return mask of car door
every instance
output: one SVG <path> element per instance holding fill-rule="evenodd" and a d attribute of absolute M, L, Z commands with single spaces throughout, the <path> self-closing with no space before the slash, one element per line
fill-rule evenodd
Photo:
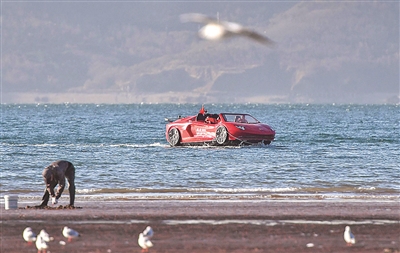
<path fill-rule="evenodd" d="M 195 121 L 197 122 L 193 122 L 192 129 L 194 135 L 194 139 L 197 141 L 210 141 L 214 139 L 215 135 L 216 128 L 217 124 L 205 123 L 207 122 L 201 121 Z"/>

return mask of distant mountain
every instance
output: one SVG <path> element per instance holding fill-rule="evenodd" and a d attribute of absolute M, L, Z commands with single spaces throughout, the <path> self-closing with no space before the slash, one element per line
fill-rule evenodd
<path fill-rule="evenodd" d="M 399 103 L 399 2 L 393 2 L 237 2 L 82 2 L 55 2 L 6 2 L 2 4 L 2 81 L 3 103 L 22 102 L 92 102 L 96 103 L 167 102 L 250 102 L 273 103 L 279 102 L 334 103 Z M 237 38 L 219 42 L 202 41 L 196 35 L 200 24 L 179 22 L 179 14 L 197 12 L 244 25 L 264 34 L 278 43 L 273 49 L 244 38 Z"/>

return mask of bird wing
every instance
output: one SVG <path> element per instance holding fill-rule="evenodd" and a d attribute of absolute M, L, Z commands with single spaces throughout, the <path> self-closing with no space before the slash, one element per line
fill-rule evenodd
<path fill-rule="evenodd" d="M 78 237 L 79 235 L 79 233 L 73 229 L 69 228 L 70 227 L 65 227 L 63 231 L 63 235 L 66 237 Z"/>
<path fill-rule="evenodd" d="M 148 248 L 153 247 L 153 245 L 149 238 L 145 237 L 145 243 Z"/>
<path fill-rule="evenodd" d="M 70 229 L 68 231 L 68 235 L 72 237 L 76 237 L 80 235 L 79 234 L 76 230 Z"/>
<path fill-rule="evenodd" d="M 149 226 L 143 231 L 143 235 L 146 237 L 152 238 L 150 237 L 152 237 L 154 233 L 152 228 Z"/>
<path fill-rule="evenodd" d="M 140 233 L 138 240 L 138 243 L 140 247 L 144 249 L 152 247 L 153 245 L 149 238 L 144 236 L 143 233 Z"/>
<path fill-rule="evenodd" d="M 219 23 L 228 31 L 234 33 L 241 33 L 245 28 L 241 25 L 237 23 L 224 21 L 220 21 Z"/>
<path fill-rule="evenodd" d="M 353 233 L 351 231 L 350 234 L 350 240 L 354 245 L 355 241 L 355 237 Z"/>
<path fill-rule="evenodd" d="M 250 38 L 257 41 L 258 42 L 264 44 L 264 45 L 273 46 L 275 45 L 275 42 L 267 37 L 262 35 L 261 34 L 251 30 L 247 29 L 242 29 L 241 34 Z"/>
<path fill-rule="evenodd" d="M 27 234 L 26 238 L 27 236 L 27 241 L 35 241 L 36 239 L 36 234 L 32 231 L 31 231 Z"/>
<path fill-rule="evenodd" d="M 210 23 L 218 23 L 218 20 L 214 18 L 207 16 L 203 14 L 197 13 L 185 13 L 187 14 L 182 14 L 178 17 L 180 17 L 180 21 L 184 23 L 190 22 L 205 23 L 205 24 Z"/>

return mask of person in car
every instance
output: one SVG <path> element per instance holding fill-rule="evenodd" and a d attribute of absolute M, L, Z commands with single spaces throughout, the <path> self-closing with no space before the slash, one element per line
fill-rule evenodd
<path fill-rule="evenodd" d="M 204 109 L 204 107 L 203 105 L 199 112 L 197 116 L 197 121 L 203 121 L 207 118 L 208 114 L 207 115 L 207 110 Z"/>
<path fill-rule="evenodd" d="M 242 117 L 238 115 L 235 117 L 235 122 L 240 123 L 247 123 L 247 121 L 244 117 L 246 116 L 243 115 Z"/>

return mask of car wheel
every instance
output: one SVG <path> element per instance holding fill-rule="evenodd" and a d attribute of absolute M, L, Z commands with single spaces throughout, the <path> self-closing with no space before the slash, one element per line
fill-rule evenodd
<path fill-rule="evenodd" d="M 216 139 L 215 139 L 217 143 L 217 144 L 222 145 L 226 143 L 228 139 L 228 133 L 227 129 L 223 126 L 221 126 L 217 128 L 216 133 Z"/>
<path fill-rule="evenodd" d="M 173 128 L 171 128 L 168 133 L 168 142 L 169 142 L 171 146 L 178 146 L 180 143 L 180 134 L 178 130 L 179 129 Z"/>

